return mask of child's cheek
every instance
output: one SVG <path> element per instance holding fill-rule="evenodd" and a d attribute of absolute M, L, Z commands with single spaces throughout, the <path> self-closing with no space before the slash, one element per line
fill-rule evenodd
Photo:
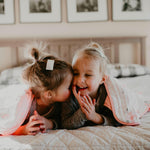
<path fill-rule="evenodd" d="M 75 85 L 77 81 L 77 78 L 75 76 L 73 79 L 73 85 Z"/>
<path fill-rule="evenodd" d="M 70 94 L 71 96 L 71 91 L 69 89 L 68 91 L 64 93 L 64 96 L 66 99 L 69 98 Z"/>

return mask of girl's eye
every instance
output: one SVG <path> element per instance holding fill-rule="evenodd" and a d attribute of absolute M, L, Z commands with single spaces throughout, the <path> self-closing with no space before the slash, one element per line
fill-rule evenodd
<path fill-rule="evenodd" d="M 76 76 L 80 74 L 79 73 L 75 73 L 72 75 Z"/>
<path fill-rule="evenodd" d="M 89 77 L 93 75 L 87 74 L 84 75 L 87 77 Z"/>

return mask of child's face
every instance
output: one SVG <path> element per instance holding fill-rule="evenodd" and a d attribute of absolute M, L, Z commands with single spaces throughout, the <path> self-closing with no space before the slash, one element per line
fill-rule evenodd
<path fill-rule="evenodd" d="M 83 57 L 79 57 L 73 65 L 74 74 L 73 85 L 76 86 L 77 91 L 80 91 L 81 96 L 86 95 L 88 95 L 87 94 L 93 98 L 96 98 L 97 91 L 99 86 L 102 79 L 102 76 L 100 72 L 99 66 L 99 62 L 96 60 L 90 59 Z"/>
<path fill-rule="evenodd" d="M 70 88 L 70 87 L 72 80 L 73 77 L 71 73 L 69 74 L 68 75 L 64 81 L 61 85 L 62 86 L 57 87 L 59 88 L 54 92 L 52 99 L 53 97 L 53 101 L 58 102 L 62 102 L 66 101 L 69 97 L 71 93 Z"/>

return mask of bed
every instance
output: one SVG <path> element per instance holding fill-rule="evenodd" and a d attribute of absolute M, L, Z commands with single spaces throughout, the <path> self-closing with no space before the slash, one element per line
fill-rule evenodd
<path fill-rule="evenodd" d="M 35 136 L 25 135 L 27 136 L 16 136 L 12 135 L 6 136 L 0 136 L 0 149 L 19 150 L 61 150 L 103 150 L 145 150 L 150 150 L 150 111 L 141 118 L 141 124 L 137 126 L 124 126 L 120 127 L 102 126 L 93 126 L 83 127 L 78 129 L 72 130 L 62 129 L 49 131 L 43 134 L 40 133 Z M 110 38 L 93 38 L 71 39 L 38 39 L 49 43 L 47 52 L 54 53 L 66 61 L 71 62 L 72 57 L 75 51 L 82 46 L 92 41 L 102 44 L 106 54 L 110 60 L 110 64 L 108 66 L 108 74 L 115 77 L 119 79 L 122 84 L 126 84 L 129 89 L 142 94 L 148 98 L 149 101 L 150 97 L 150 69 L 145 66 L 145 37 L 112 37 Z M 11 54 L 9 55 L 13 58 L 9 64 L 1 70 L 0 77 L 0 98 L 3 98 L 3 92 L 7 88 L 13 86 L 14 90 L 21 90 L 25 87 L 21 80 L 21 73 L 24 68 L 27 61 L 23 56 L 23 45 L 30 40 L 28 39 L 20 39 L 8 40 L 0 40 L 0 47 L 2 51 L 4 47 L 10 50 Z M 125 55 L 124 51 L 126 51 L 131 52 L 131 57 L 127 60 L 127 56 L 123 61 L 122 55 L 126 56 Z"/>

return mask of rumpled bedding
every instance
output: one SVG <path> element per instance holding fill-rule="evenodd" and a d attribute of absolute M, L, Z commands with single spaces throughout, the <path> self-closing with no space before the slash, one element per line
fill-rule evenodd
<path fill-rule="evenodd" d="M 150 96 L 148 97 L 146 97 L 140 93 L 131 91 L 130 89 L 123 84 L 120 83 L 120 81 L 110 76 L 106 76 L 104 80 L 104 85 L 105 85 L 108 96 L 105 101 L 104 105 L 112 110 L 114 116 L 117 121 L 124 125 L 136 125 L 140 124 L 140 117 L 142 117 L 148 110 L 149 112 L 150 104 Z"/>
<path fill-rule="evenodd" d="M 52 149 L 59 150 L 112 150 L 149 150 L 150 146 L 150 114 L 149 112 L 143 116 L 141 120 L 142 123 L 138 126 L 129 126 L 117 127 L 105 126 L 85 127 L 74 130 L 56 130 L 48 131 L 48 133 L 43 134 L 39 134 L 35 136 L 29 136 L 31 135 L 23 136 L 8 136 L 0 137 L 0 149 L 19 150 L 54 150 Z"/>
<path fill-rule="evenodd" d="M 55 149 L 58 150 L 67 150 L 71 149 L 76 150 L 92 150 L 90 149 L 99 150 L 113 150 L 111 149 L 118 150 L 136 150 L 134 149 L 141 150 L 149 150 L 150 148 L 150 112 L 147 112 L 141 119 L 141 124 L 137 126 L 124 126 L 120 127 L 102 126 L 93 126 L 85 127 L 73 130 L 68 130 L 64 129 L 62 130 L 50 130 L 46 133 L 42 134 L 40 133 L 35 136 L 28 135 L 24 136 L 16 136 L 12 135 L 6 136 L 0 136 L 0 149 L 23 150 L 27 149 L 30 150 L 46 150 L 44 149 L 51 150 Z M 136 92 L 139 92 L 145 96 L 150 97 L 150 76 L 148 75 L 144 75 L 146 76 L 142 76 L 131 78 L 127 78 L 119 79 L 123 84 L 127 84 L 131 91 L 132 90 Z M 22 89 L 21 88 L 19 89 L 18 87 L 18 91 Z M 2 88 L 1 87 L 0 92 Z"/>
<path fill-rule="evenodd" d="M 26 86 L 24 85 L 10 85 L 0 90 L 0 134 L 4 135 L 8 135 L 13 133 L 24 121 L 31 106 L 31 99 L 27 98 L 21 98 L 24 94 L 26 90 Z"/>

